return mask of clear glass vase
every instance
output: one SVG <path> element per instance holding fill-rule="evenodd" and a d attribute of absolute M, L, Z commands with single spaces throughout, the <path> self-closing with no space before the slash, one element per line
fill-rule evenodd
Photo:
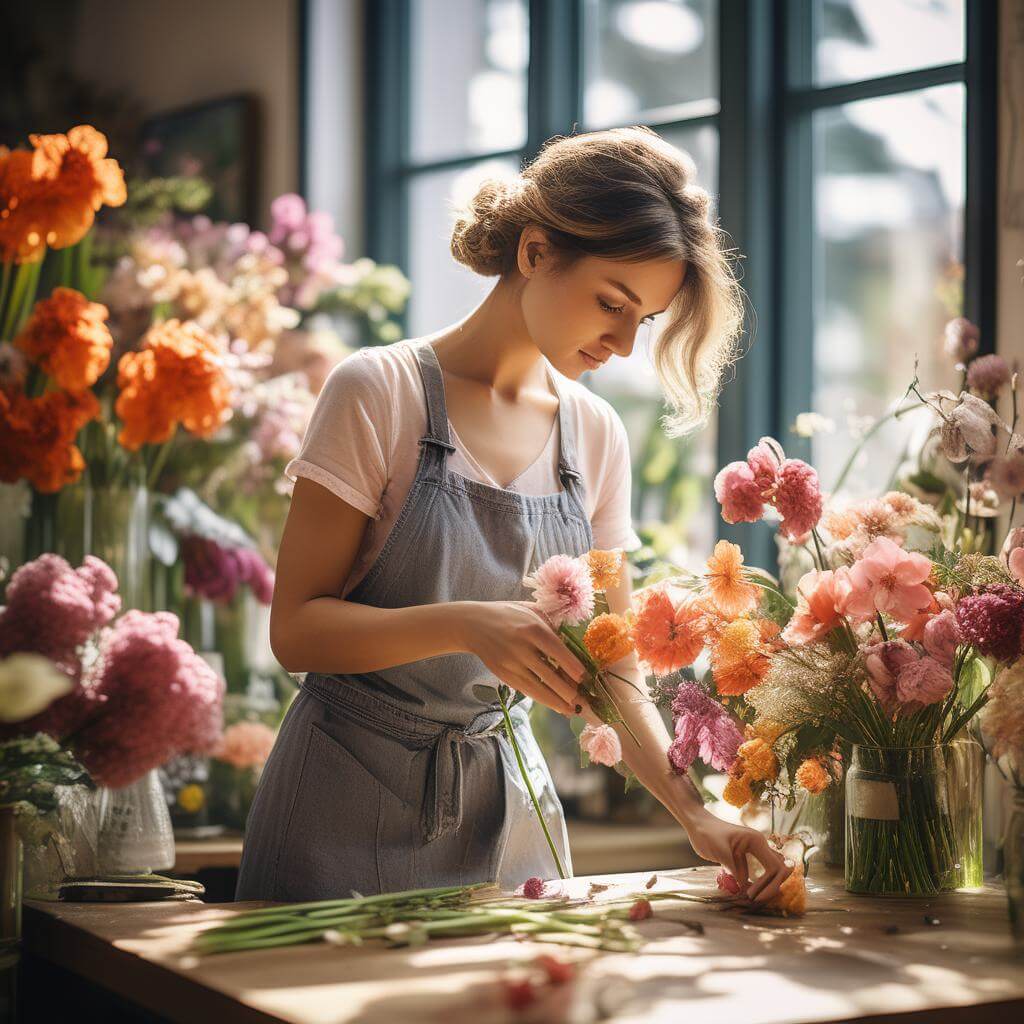
<path fill-rule="evenodd" d="M 171 869 L 175 861 L 175 847 L 172 826 L 164 792 L 157 772 L 154 768 L 134 782 L 119 788 L 100 787 L 95 794 L 98 805 L 98 869 L 100 874 L 142 874 Z"/>
<path fill-rule="evenodd" d="M 984 754 L 980 745 L 967 739 L 950 743 L 908 748 L 883 748 L 854 744 L 846 785 L 845 874 L 847 891 L 877 895 L 930 896 L 943 891 L 981 887 L 983 880 L 982 829 L 982 785 Z"/>
<path fill-rule="evenodd" d="M 1024 945 L 1024 790 L 1017 788 L 1014 792 L 1014 803 L 1007 823 L 1003 841 L 1003 869 L 1008 902 L 1011 931 L 1017 943 Z"/>

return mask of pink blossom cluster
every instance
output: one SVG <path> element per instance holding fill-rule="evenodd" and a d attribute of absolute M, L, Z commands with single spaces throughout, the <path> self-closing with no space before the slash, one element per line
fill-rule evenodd
<path fill-rule="evenodd" d="M 309 211 L 303 198 L 299 194 L 289 193 L 277 197 L 271 204 L 272 225 L 268 239 L 284 253 L 289 273 L 289 281 L 281 293 L 281 301 L 287 305 L 305 311 L 314 310 L 323 292 L 335 289 L 348 280 L 346 276 L 347 269 L 341 261 L 344 251 L 344 242 L 336 232 L 331 214 L 325 211 Z"/>
<path fill-rule="evenodd" d="M 274 573 L 254 548 L 224 546 L 211 539 L 192 534 L 182 540 L 182 552 L 185 568 L 185 584 L 189 593 L 219 603 L 232 601 L 240 585 L 248 585 L 259 603 L 270 604 L 273 595 Z"/>
<path fill-rule="evenodd" d="M 873 644 L 863 649 L 870 688 L 887 712 L 897 711 L 908 713 L 942 700 L 953 687 L 951 663 L 922 652 L 902 638 Z"/>
<path fill-rule="evenodd" d="M 743 738 L 739 728 L 723 707 L 715 701 L 695 682 L 685 681 L 679 685 L 671 704 L 675 736 L 668 750 L 669 761 L 677 772 L 685 773 L 699 756 L 704 763 L 722 771 L 728 771 L 735 760 Z"/>
<path fill-rule="evenodd" d="M 77 678 L 79 667 L 78 648 L 96 631 L 110 622 L 121 606 L 116 575 L 103 561 L 93 556 L 86 556 L 82 565 L 76 570 L 63 558 L 55 554 L 46 554 L 22 566 L 13 573 L 6 590 L 6 606 L 0 608 L 0 657 L 16 652 L 30 651 L 46 656 L 68 675 Z"/>
<path fill-rule="evenodd" d="M 966 641 L 976 648 L 981 654 L 991 656 L 1002 662 L 1014 662 L 1024 651 L 1024 589 L 1004 584 L 996 584 L 987 587 L 979 593 L 965 596 L 958 601 L 956 607 L 957 623 Z"/>
<path fill-rule="evenodd" d="M 210 752 L 211 756 L 240 769 L 262 767 L 267 760 L 275 742 L 275 734 L 273 729 L 261 722 L 241 721 L 228 726 Z"/>
<path fill-rule="evenodd" d="M 749 451 L 746 460 L 729 463 L 718 472 L 714 484 L 715 495 L 722 507 L 722 517 L 727 523 L 758 522 L 764 516 L 767 506 L 774 508 L 781 517 L 780 529 L 787 539 L 797 542 L 806 536 L 821 518 L 823 503 L 818 476 L 814 468 L 802 460 L 786 458 L 780 445 L 773 438 L 765 437 Z"/>
<path fill-rule="evenodd" d="M 35 717 L 5 728 L 3 735 L 44 732 L 69 745 L 99 784 L 124 786 L 181 752 L 209 750 L 221 735 L 224 683 L 177 633 L 179 624 L 174 614 L 130 611 L 110 624 L 120 605 L 116 576 L 104 562 L 89 555 L 77 570 L 57 555 L 45 554 L 23 566 L 13 575 L 7 589 L 7 605 L 0 612 L 0 656 L 25 651 L 49 656 L 74 682 L 74 688 Z"/>

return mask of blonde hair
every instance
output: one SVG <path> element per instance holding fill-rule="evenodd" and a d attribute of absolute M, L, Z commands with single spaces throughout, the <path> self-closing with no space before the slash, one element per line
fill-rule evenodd
<path fill-rule="evenodd" d="M 668 308 L 669 319 L 652 349 L 652 363 L 672 412 L 663 419 L 668 434 L 675 437 L 704 423 L 718 396 L 724 371 L 736 361 L 744 316 L 744 294 L 733 271 L 732 250 L 726 248 L 727 235 L 708 220 L 711 198 L 706 190 L 692 182 L 697 171 L 691 158 L 643 125 L 548 139 L 535 159 L 513 180 L 486 178 L 467 205 L 458 210 L 451 240 L 453 258 L 483 276 L 507 276 L 515 270 L 520 232 L 530 223 L 544 228 L 557 253 L 556 270 L 564 271 L 586 255 L 619 261 L 686 260 L 687 266 L 683 285 Z"/>

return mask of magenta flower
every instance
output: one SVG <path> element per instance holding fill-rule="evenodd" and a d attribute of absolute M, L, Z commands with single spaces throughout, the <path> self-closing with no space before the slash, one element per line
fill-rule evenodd
<path fill-rule="evenodd" d="M 738 881 L 733 874 L 723 867 L 719 871 L 716 877 L 716 882 L 718 889 L 731 895 L 737 895 L 740 891 L 740 887 Z"/>
<path fill-rule="evenodd" d="M 880 611 L 901 621 L 907 621 L 931 604 L 932 593 L 925 583 L 930 578 L 931 562 L 927 557 L 913 552 L 907 552 L 887 537 L 879 537 L 868 546 L 861 557 L 850 569 L 847 577 L 851 591 L 845 596 L 843 611 L 858 621 L 869 621 Z"/>
<path fill-rule="evenodd" d="M 534 591 L 534 601 L 555 628 L 564 623 L 575 625 L 590 617 L 594 610 L 594 590 L 588 566 L 578 559 L 557 553 L 547 560 L 532 574 L 523 579 L 524 586 Z"/>
<path fill-rule="evenodd" d="M 685 773 L 699 756 L 704 763 L 721 771 L 727 771 L 736 759 L 737 751 L 743 740 L 740 729 L 722 706 L 715 701 L 695 682 L 685 681 L 679 684 L 671 705 L 674 722 L 675 737 L 667 752 L 672 767 L 679 773 Z"/>
<path fill-rule="evenodd" d="M 773 505 L 782 517 L 780 529 L 789 540 L 796 542 L 810 532 L 820 519 L 823 505 L 819 481 L 817 473 L 809 464 L 797 459 L 786 459 L 780 467 Z"/>
<path fill-rule="evenodd" d="M 529 899 L 540 899 L 543 897 L 545 888 L 545 881 L 538 876 L 532 876 L 523 883 L 523 896 Z"/>
<path fill-rule="evenodd" d="M 965 642 L 975 647 L 980 653 L 1008 663 L 1014 661 L 1021 654 L 1024 625 L 1024 589 L 1004 584 L 996 584 L 986 588 L 983 592 L 961 598 L 956 607 L 956 619 Z"/>
<path fill-rule="evenodd" d="M 979 357 L 970 362 L 967 371 L 967 384 L 970 389 L 990 401 L 996 398 L 1004 387 L 1010 383 L 1012 372 L 1006 359 L 996 353 Z"/>
<path fill-rule="evenodd" d="M 233 599 L 240 585 L 249 585 L 258 601 L 263 604 L 269 604 L 272 598 L 274 579 L 273 572 L 255 549 L 241 547 L 226 547 L 200 535 L 189 535 L 182 540 L 182 553 L 185 566 L 185 584 L 188 592 L 218 603 L 228 603 Z"/>
<path fill-rule="evenodd" d="M 613 766 L 622 760 L 621 741 L 612 725 L 604 724 L 595 727 L 588 724 L 582 732 L 579 738 L 579 745 L 588 755 L 592 762 L 608 766 Z"/>

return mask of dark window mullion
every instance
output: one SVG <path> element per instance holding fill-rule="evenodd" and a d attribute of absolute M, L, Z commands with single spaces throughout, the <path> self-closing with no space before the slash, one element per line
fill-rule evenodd
<path fill-rule="evenodd" d="M 545 141 L 552 136 L 572 134 L 581 116 L 582 89 L 581 0 L 566 0 L 560 3 L 552 3 L 547 0 L 529 0 L 529 30 L 530 50 L 528 84 L 528 121 L 526 158 L 530 159 L 537 154 Z"/>
<path fill-rule="evenodd" d="M 966 64 L 956 63 L 839 85 L 817 88 L 798 88 L 790 91 L 785 100 L 787 112 L 797 113 L 869 99 L 884 97 L 922 90 L 934 86 L 964 81 Z"/>

